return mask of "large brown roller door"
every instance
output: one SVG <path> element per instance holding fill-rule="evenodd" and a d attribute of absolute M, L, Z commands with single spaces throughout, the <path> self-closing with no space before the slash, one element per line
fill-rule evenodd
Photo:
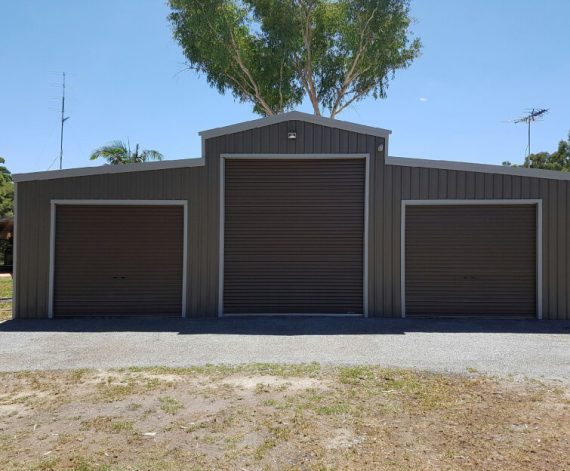
<path fill-rule="evenodd" d="M 482 205 L 462 205 L 406 206 L 405 227 L 405 276 L 406 312 L 408 316 L 420 315 L 435 316 L 497 316 L 534 317 L 537 310 L 536 287 L 536 223 L 537 214 L 535 205 Z"/>
<path fill-rule="evenodd" d="M 273 159 L 227 159 L 225 163 L 225 212 L 223 304 L 224 313 L 333 314 L 360 314 L 364 312 L 363 289 L 365 178 L 366 164 L 364 159 Z"/>
<path fill-rule="evenodd" d="M 115 316 L 150 315 L 181 316 L 182 302 L 184 211 L 182 206 L 166 205 L 103 205 L 56 205 L 53 311 L 55 316 Z"/>

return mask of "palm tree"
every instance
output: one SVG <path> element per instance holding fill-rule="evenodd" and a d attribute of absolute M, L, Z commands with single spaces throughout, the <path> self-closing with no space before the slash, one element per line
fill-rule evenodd
<path fill-rule="evenodd" d="M 90 155 L 90 160 L 95 160 L 99 158 L 104 158 L 108 164 L 117 165 L 131 163 L 139 163 L 156 160 L 163 160 L 163 155 L 159 152 L 155 150 L 145 150 L 139 151 L 139 145 L 137 144 L 134 151 L 131 151 L 130 145 L 127 141 L 127 144 L 121 141 L 115 141 L 108 144 L 97 149 Z"/>

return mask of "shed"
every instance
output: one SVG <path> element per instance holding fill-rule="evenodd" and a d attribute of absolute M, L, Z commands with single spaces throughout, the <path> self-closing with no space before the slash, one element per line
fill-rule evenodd
<path fill-rule="evenodd" d="M 260 315 L 330 315 L 379 317 L 446 316 L 570 319 L 569 173 L 456 162 L 388 157 L 390 131 L 296 112 L 291 112 L 201 132 L 202 154 L 201 158 L 114 166 L 93 167 L 13 175 L 16 187 L 14 318 L 43 318 L 77 316 L 167 316 L 200 317 Z"/>

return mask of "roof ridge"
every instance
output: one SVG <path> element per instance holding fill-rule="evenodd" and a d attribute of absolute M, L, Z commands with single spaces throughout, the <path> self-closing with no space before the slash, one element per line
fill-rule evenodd
<path fill-rule="evenodd" d="M 198 134 L 204 139 L 220 136 L 248 130 L 288 121 L 292 121 L 297 120 L 319 125 L 341 129 L 354 132 L 388 138 L 392 131 L 387 129 L 339 120 L 334 118 L 319 116 L 299 111 L 294 110 L 287 112 L 233 124 L 202 131 Z"/>

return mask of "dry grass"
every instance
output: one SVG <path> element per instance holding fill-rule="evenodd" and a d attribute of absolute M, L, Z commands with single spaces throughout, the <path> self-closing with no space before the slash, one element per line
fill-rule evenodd
<path fill-rule="evenodd" d="M 72 470 L 79 471 L 223 469 L 327 470 L 332 469 L 399 470 L 570 470 L 570 389 L 565 385 L 523 380 L 500 380 L 473 374 L 466 376 L 439 375 L 372 367 L 327 368 L 311 365 L 248 365 L 240 367 L 160 368 L 134 368 L 125 370 L 9 373 L 0 375 L 0 460 L 3 470 Z"/>
<path fill-rule="evenodd" d="M 4 277 L 0 279 L 0 298 L 12 298 L 12 278 Z M 0 301 L 0 322 L 12 318 L 12 302 Z"/>

